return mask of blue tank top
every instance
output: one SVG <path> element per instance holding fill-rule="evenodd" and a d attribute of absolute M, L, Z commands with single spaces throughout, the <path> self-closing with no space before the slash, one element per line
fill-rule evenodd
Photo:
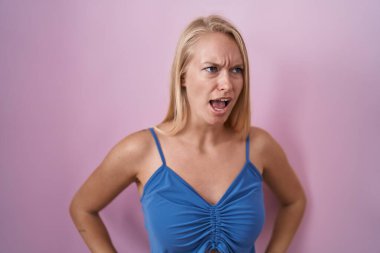
<path fill-rule="evenodd" d="M 219 201 L 214 205 L 205 200 L 196 190 L 167 165 L 157 136 L 153 128 L 149 128 L 153 136 L 163 163 L 147 181 L 140 199 L 144 216 L 144 224 L 148 233 L 151 253 L 163 253 L 186 252 L 203 253 L 213 251 L 224 253 L 255 253 L 255 241 L 261 232 L 265 218 L 265 213 L 262 186 L 262 176 L 253 163 L 249 160 L 249 135 L 246 139 L 246 163 Z"/>

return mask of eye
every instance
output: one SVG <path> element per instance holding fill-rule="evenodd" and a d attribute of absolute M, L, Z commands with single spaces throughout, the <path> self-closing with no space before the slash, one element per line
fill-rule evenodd
<path fill-rule="evenodd" d="M 211 67 L 207 67 L 203 69 L 206 70 L 208 72 L 213 73 L 217 72 L 218 68 L 214 66 L 209 66 Z"/>
<path fill-rule="evenodd" d="M 243 68 L 239 67 L 236 67 L 232 69 L 232 72 L 235 73 L 243 73 Z"/>

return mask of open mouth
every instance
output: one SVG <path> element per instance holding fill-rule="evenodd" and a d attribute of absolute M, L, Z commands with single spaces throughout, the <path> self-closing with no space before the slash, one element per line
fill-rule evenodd
<path fill-rule="evenodd" d="M 212 108 L 217 111 L 223 111 L 228 105 L 231 101 L 231 99 L 229 98 L 223 98 L 219 99 L 211 100 L 209 102 Z"/>

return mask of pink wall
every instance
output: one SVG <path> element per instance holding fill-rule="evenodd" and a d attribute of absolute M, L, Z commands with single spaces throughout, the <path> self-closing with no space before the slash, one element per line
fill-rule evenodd
<path fill-rule="evenodd" d="M 267 129 L 282 145 L 306 190 L 309 200 L 303 222 L 288 252 L 300 253 L 341 252 L 347 253 L 377 252 L 380 232 L 380 207 L 378 158 L 379 154 L 380 105 L 379 98 L 380 32 L 378 18 L 380 7 L 379 1 L 254 1 L 169 1 L 56 1 L 38 0 L 34 1 L 0 1 L 0 252 L 88 252 L 69 217 L 68 206 L 73 194 L 116 142 L 131 132 L 157 124 L 163 117 L 167 110 L 169 71 L 175 45 L 181 31 L 189 21 L 198 16 L 214 13 L 225 15 L 239 27 L 246 41 L 251 61 L 253 124 Z M 141 208 L 134 184 L 101 213 L 120 252 L 148 252 Z M 262 252 L 268 239 L 277 205 L 272 195 L 266 187 L 267 220 L 265 229 L 257 244 L 258 252 Z"/>

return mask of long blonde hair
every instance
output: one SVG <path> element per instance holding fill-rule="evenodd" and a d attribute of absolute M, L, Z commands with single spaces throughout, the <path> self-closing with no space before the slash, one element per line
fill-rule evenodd
<path fill-rule="evenodd" d="M 182 33 L 177 45 L 174 59 L 171 71 L 170 96 L 170 101 L 168 111 L 164 119 L 161 123 L 169 122 L 173 121 L 173 127 L 167 131 L 160 130 L 166 134 L 174 135 L 181 131 L 186 125 L 189 115 L 189 107 L 187 99 L 186 90 L 181 84 L 185 77 L 186 71 L 186 67 L 192 56 L 191 48 L 199 39 L 203 34 L 213 32 L 221 32 L 232 38 L 237 44 L 243 58 L 244 70 L 244 82 L 242 90 L 236 103 L 230 115 L 224 125 L 231 128 L 238 132 L 241 138 L 245 138 L 249 134 L 251 117 L 250 106 L 249 77 L 249 66 L 247 52 L 242 36 L 239 32 L 230 22 L 218 15 L 211 15 L 206 17 L 200 17 L 191 22 Z"/>

